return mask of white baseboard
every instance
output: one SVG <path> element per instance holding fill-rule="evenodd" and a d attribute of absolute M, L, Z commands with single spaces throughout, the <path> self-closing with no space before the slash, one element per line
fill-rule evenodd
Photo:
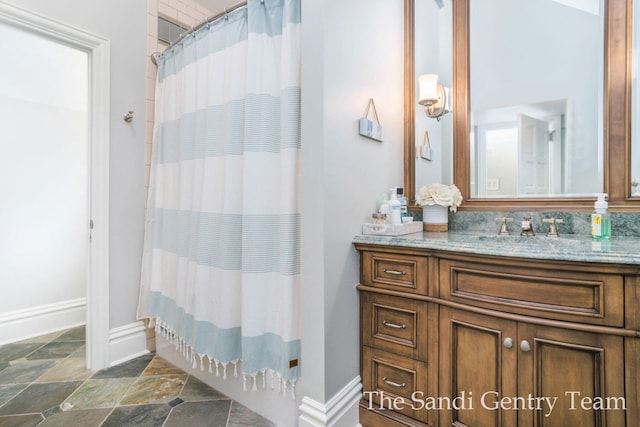
<path fill-rule="evenodd" d="M 361 427 L 359 423 L 358 406 L 360 400 L 362 396 L 362 385 L 360 376 L 357 376 L 348 384 L 335 395 L 325 404 L 320 403 L 306 396 L 302 397 L 302 403 L 300 407 L 299 427 Z"/>
<path fill-rule="evenodd" d="M 0 314 L 0 345 L 23 340 L 83 325 L 86 323 L 86 298 L 78 298 L 76 299 L 13 311 Z"/>
<path fill-rule="evenodd" d="M 146 334 L 145 329 L 145 325 L 143 321 L 138 321 L 117 328 L 111 329 L 109 335 L 109 365 L 113 366 L 143 355 L 148 354 Z"/>

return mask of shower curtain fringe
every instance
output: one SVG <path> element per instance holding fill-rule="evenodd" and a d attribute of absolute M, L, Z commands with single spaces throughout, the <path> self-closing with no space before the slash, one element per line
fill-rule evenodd
<path fill-rule="evenodd" d="M 222 365 L 223 373 L 223 380 L 227 380 L 227 365 L 232 363 L 234 370 L 234 377 L 238 379 L 238 365 L 242 362 L 238 359 L 226 362 L 220 361 L 207 354 L 196 353 L 193 348 L 189 345 L 170 327 L 157 318 L 151 318 L 147 327 L 154 328 L 155 332 L 171 343 L 183 356 L 192 365 L 192 369 L 198 369 L 197 357 L 200 357 L 200 370 L 204 373 L 204 358 L 208 358 L 209 364 L 208 373 L 213 375 L 213 365 L 215 365 L 215 376 L 220 378 L 220 371 L 219 366 Z M 280 373 L 270 369 L 263 369 L 254 373 L 242 373 L 244 391 L 248 391 L 247 382 L 247 377 L 250 377 L 249 381 L 253 381 L 252 392 L 258 392 L 258 376 L 262 375 L 262 389 L 266 391 L 268 383 L 271 390 L 276 390 L 276 384 L 278 393 L 287 394 L 287 387 L 291 387 L 291 398 L 296 399 L 296 387 L 298 380 L 285 380 Z"/>

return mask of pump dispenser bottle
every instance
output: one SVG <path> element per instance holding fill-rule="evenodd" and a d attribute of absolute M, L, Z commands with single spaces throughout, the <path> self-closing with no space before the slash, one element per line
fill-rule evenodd
<path fill-rule="evenodd" d="M 596 195 L 598 198 L 594 206 L 594 210 L 591 216 L 591 230 L 592 238 L 598 240 L 605 239 L 609 239 L 611 235 L 611 222 L 610 215 L 608 211 L 608 204 L 605 199 L 607 194 L 601 193 Z"/>
<path fill-rule="evenodd" d="M 390 194 L 390 198 L 388 202 L 390 214 L 390 220 L 391 224 L 396 225 L 402 225 L 401 214 L 401 206 L 400 202 L 397 198 L 397 191 L 395 187 L 390 189 L 389 194 Z"/>

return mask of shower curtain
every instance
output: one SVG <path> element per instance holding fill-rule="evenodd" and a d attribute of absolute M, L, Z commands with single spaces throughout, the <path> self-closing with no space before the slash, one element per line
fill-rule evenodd
<path fill-rule="evenodd" d="M 255 390 L 259 374 L 265 387 L 270 379 L 272 387 L 294 385 L 300 373 L 299 268 L 300 262 L 299 239 L 298 175 L 300 140 L 300 0 L 249 0 L 248 5 L 198 30 L 158 58 L 154 132 L 138 317 L 151 319 L 158 332 L 168 338 L 197 366 L 226 377 L 229 366 L 237 376 L 239 369 Z"/>

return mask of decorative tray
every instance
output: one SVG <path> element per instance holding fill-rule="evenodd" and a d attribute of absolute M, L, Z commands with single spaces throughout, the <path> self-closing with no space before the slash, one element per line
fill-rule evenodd
<path fill-rule="evenodd" d="M 364 223 L 362 227 L 362 234 L 367 235 L 375 235 L 396 236 L 419 232 L 423 232 L 423 223 L 419 221 L 415 221 L 413 222 L 397 225 L 386 223 L 380 224 L 368 223 Z"/>

